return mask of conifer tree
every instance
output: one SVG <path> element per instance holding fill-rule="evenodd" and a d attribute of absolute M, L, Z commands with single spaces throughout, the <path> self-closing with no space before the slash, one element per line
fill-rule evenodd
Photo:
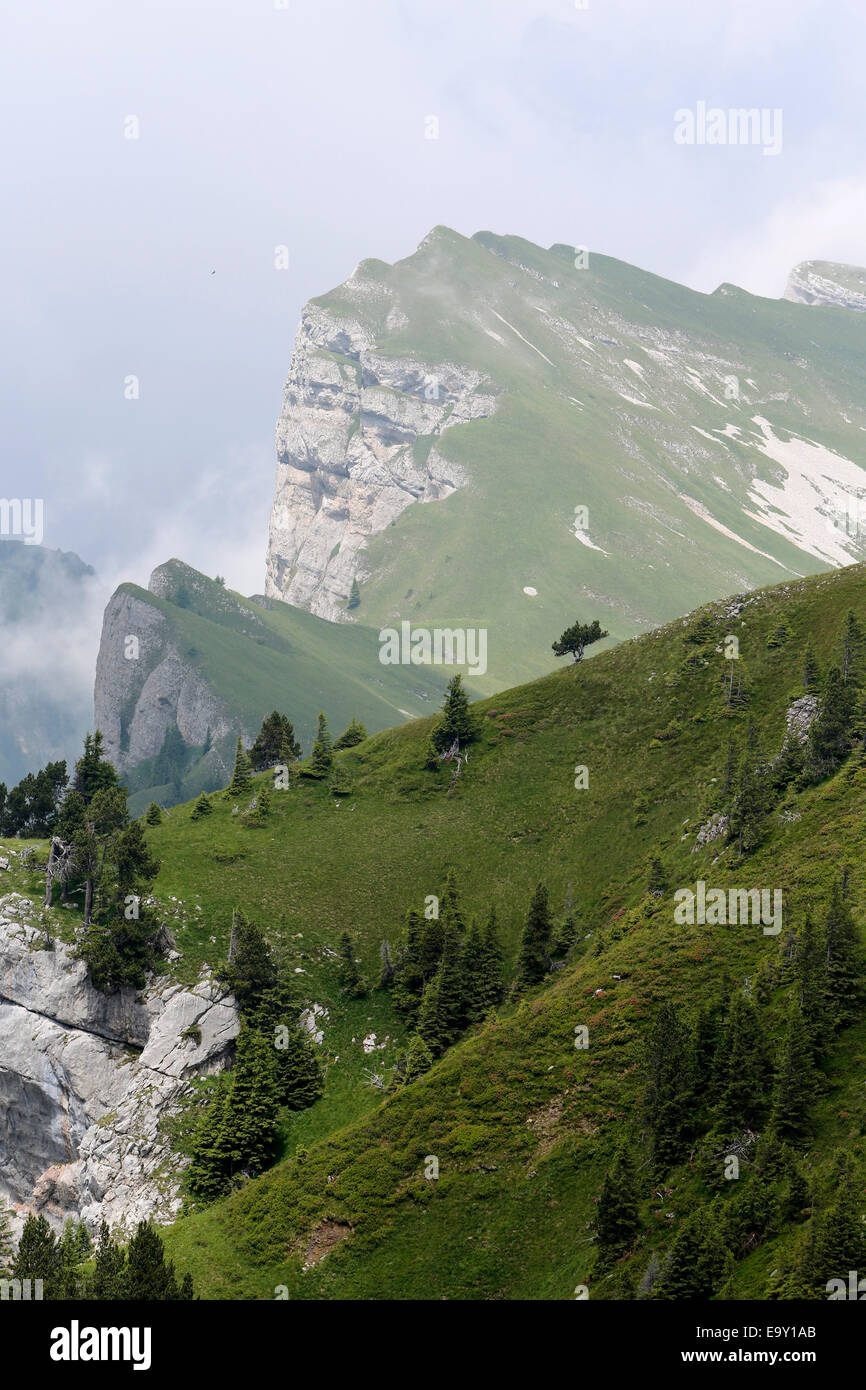
<path fill-rule="evenodd" d="M 103 1220 L 101 1224 L 95 1253 L 94 1268 L 90 1285 L 90 1296 L 94 1299 L 102 1301 L 115 1301 L 123 1297 L 123 1276 L 125 1264 L 125 1254 L 112 1237 L 107 1223 Z"/>
<path fill-rule="evenodd" d="M 448 1046 L 450 1039 L 450 1033 L 447 1019 L 441 1003 L 440 992 L 440 978 L 438 973 L 425 985 L 417 1016 L 417 1033 L 427 1047 L 434 1058 L 439 1056 Z"/>
<path fill-rule="evenodd" d="M 317 732 L 311 755 L 310 770 L 315 776 L 324 777 L 331 769 L 333 762 L 333 753 L 331 739 L 324 712 L 320 712 L 318 716 Z"/>
<path fill-rule="evenodd" d="M 274 1129 L 279 1103 L 280 1083 L 273 1041 L 253 1027 L 242 1027 L 237 1040 L 235 1064 L 227 1104 L 226 1126 L 232 1175 L 240 1171 L 254 1175 L 261 1172 L 268 1166 L 274 1151 Z"/>
<path fill-rule="evenodd" d="M 295 737 L 293 725 L 286 716 L 275 710 L 266 717 L 249 753 L 251 767 L 257 771 L 269 769 L 281 763 L 289 764 L 301 756 L 301 747 Z"/>
<path fill-rule="evenodd" d="M 215 1093 L 200 1117 L 192 1142 L 191 1161 L 186 1174 L 186 1183 L 193 1196 L 202 1201 L 212 1201 L 226 1193 L 230 1188 L 231 1146 L 227 1129 L 228 1095 L 232 1081 L 227 1077 L 220 1077 Z"/>
<path fill-rule="evenodd" d="M 84 1296 L 85 1280 L 82 1264 L 89 1258 L 92 1251 L 92 1244 L 86 1227 L 83 1222 L 67 1219 L 57 1244 L 58 1268 L 62 1297 L 66 1299 L 72 1299 Z"/>
<path fill-rule="evenodd" d="M 433 917 L 424 917 L 421 923 L 419 951 L 420 961 L 423 978 L 425 983 L 434 975 L 438 967 L 442 952 L 444 939 L 444 925 L 445 915 L 443 911 L 440 915 Z"/>
<path fill-rule="evenodd" d="M 407 913 L 405 930 L 399 947 L 395 964 L 392 991 L 392 1000 L 395 1008 L 404 1018 L 409 1026 L 414 1023 L 420 1002 L 425 980 L 422 964 L 422 919 L 417 909 L 410 909 Z"/>
<path fill-rule="evenodd" d="M 650 862 L 648 874 L 647 891 L 654 896 L 659 896 L 663 894 L 668 885 L 667 875 L 658 855 L 654 855 Z"/>
<path fill-rule="evenodd" d="M 285 1032 L 281 1037 L 277 1052 L 278 1094 L 280 1102 L 290 1110 L 297 1111 L 308 1108 L 323 1094 L 324 1086 L 322 1074 L 314 1044 L 308 1033 L 297 1023 L 285 1024 Z"/>
<path fill-rule="evenodd" d="M 767 807 L 767 797 L 762 765 L 759 760 L 753 730 L 754 726 L 750 724 L 745 745 L 740 759 L 730 817 L 730 836 L 736 840 L 740 857 L 758 845 L 763 833 Z"/>
<path fill-rule="evenodd" d="M 78 948 L 78 955 L 86 961 L 94 986 L 107 993 L 128 985 L 140 988 L 145 982 L 147 971 L 155 964 L 156 952 L 154 942 L 157 926 L 146 900 L 147 890 L 159 872 L 160 864 L 150 853 L 141 822 L 127 817 L 125 791 L 117 788 L 96 793 L 88 809 L 88 852 L 96 857 L 88 862 L 96 889 L 90 928 Z M 100 819 L 103 806 L 107 815 Z"/>
<path fill-rule="evenodd" d="M 333 744 L 335 751 L 353 747 L 365 740 L 368 736 L 365 726 L 353 716 L 348 726 Z"/>
<path fill-rule="evenodd" d="M 733 1268 L 732 1255 L 725 1243 L 717 1206 L 714 1202 L 711 1206 L 700 1206 L 687 1215 L 674 1241 L 660 1278 L 653 1287 L 652 1297 L 667 1300 L 691 1300 L 708 1299 L 721 1288 Z"/>
<path fill-rule="evenodd" d="M 577 924 L 577 919 L 573 911 L 569 910 L 555 929 L 554 938 L 554 954 L 561 958 L 567 957 L 576 942 L 578 933 Z"/>
<path fill-rule="evenodd" d="M 433 1064 L 433 1055 L 422 1037 L 416 1033 L 410 1040 L 407 1053 L 404 1080 L 406 1085 L 427 1072 Z"/>
<path fill-rule="evenodd" d="M 477 738 L 478 731 L 476 720 L 470 708 L 468 698 L 462 684 L 462 678 L 458 673 L 449 681 L 440 716 L 431 736 L 432 746 L 438 754 L 451 748 L 456 740 L 462 750 Z"/>
<path fill-rule="evenodd" d="M 826 945 L 826 975 L 829 1007 L 837 1029 L 855 1020 L 859 1013 L 859 1005 L 862 998 L 862 980 L 863 964 L 858 932 L 847 900 L 842 891 L 842 883 L 836 882 L 832 888 L 824 926 L 824 938 Z"/>
<path fill-rule="evenodd" d="M 811 641 L 808 641 L 803 658 L 803 686 L 805 693 L 815 694 L 820 687 L 820 668 Z"/>
<path fill-rule="evenodd" d="M 813 777 L 820 778 L 829 775 L 841 764 L 851 747 L 851 727 L 854 715 L 853 696 L 853 686 L 845 686 L 839 667 L 835 666 L 828 671 L 818 713 L 809 730 L 809 764 Z"/>
<path fill-rule="evenodd" d="M 149 1222 L 141 1221 L 129 1244 L 126 1253 L 126 1264 L 122 1278 L 123 1298 L 132 1301 L 163 1301 L 177 1299 L 178 1291 L 173 1266 L 166 1263 L 162 1238 Z"/>
<path fill-rule="evenodd" d="M 473 918 L 465 938 L 462 961 L 463 991 L 467 1020 L 473 1021 L 483 1016 L 484 1010 L 481 1001 L 484 952 L 484 941 L 483 932 L 476 919 Z"/>
<path fill-rule="evenodd" d="M 152 801 L 148 806 L 145 815 L 146 824 L 153 826 L 161 824 L 163 818 L 161 809 L 158 804 Z"/>
<path fill-rule="evenodd" d="M 727 1127 L 756 1127 L 761 1123 L 766 1109 L 766 1094 L 771 1075 L 771 1066 L 765 1050 L 763 1029 L 754 1005 L 740 993 L 733 998 L 721 1035 L 714 1079 L 718 1096 L 716 1108 L 719 1121 Z"/>
<path fill-rule="evenodd" d="M 276 982 L 262 992 L 254 1008 L 247 1011 L 247 1018 L 264 1036 L 272 1041 L 276 1051 L 280 1103 L 293 1110 L 308 1108 L 323 1092 L 323 1081 L 315 1045 L 308 1031 L 301 1023 L 301 1006 L 297 997 L 294 979 L 284 961 L 277 968 Z"/>
<path fill-rule="evenodd" d="M 343 991 L 351 998 L 360 997 L 367 993 L 367 984 L 360 973 L 355 956 L 355 947 L 353 939 L 348 931 L 344 930 L 340 935 L 339 942 L 340 973 Z"/>
<path fill-rule="evenodd" d="M 636 1168 L 627 1139 L 622 1140 L 617 1148 L 612 1165 L 605 1176 L 598 1201 L 595 1220 L 595 1230 L 600 1259 L 602 1266 L 627 1249 L 640 1229 L 639 1204 L 640 1195 Z"/>
<path fill-rule="evenodd" d="M 796 939 L 794 970 L 798 999 L 809 1034 L 815 1058 L 820 1057 L 826 1049 L 829 1038 L 828 998 L 829 990 L 826 943 L 816 927 L 811 912 L 807 911 L 803 925 Z"/>
<path fill-rule="evenodd" d="M 835 1155 L 830 1189 L 832 1196 L 828 1206 L 814 1220 L 814 1228 L 807 1274 L 815 1291 L 825 1297 L 827 1284 L 830 1279 L 842 1279 L 847 1287 L 850 1270 L 861 1271 L 866 1263 L 866 1234 L 862 1217 L 862 1185 L 858 1180 L 857 1172 L 850 1154 L 841 1148 Z"/>
<path fill-rule="evenodd" d="M 552 650 L 556 656 L 570 654 L 576 664 L 582 660 L 586 647 L 608 636 L 608 632 L 600 628 L 599 620 L 595 619 L 591 624 L 583 624 L 578 621 L 568 627 L 552 645 Z"/>
<path fill-rule="evenodd" d="M 798 781 L 803 774 L 806 758 L 806 752 L 803 742 L 795 735 L 789 734 L 785 736 L 779 756 L 772 767 L 772 786 L 776 792 L 780 792 L 790 784 Z"/>
<path fill-rule="evenodd" d="M 733 740 L 729 740 L 727 746 L 725 770 L 722 785 L 723 803 L 727 805 L 733 793 L 736 775 L 737 761 L 736 745 Z"/>
<path fill-rule="evenodd" d="M 841 638 L 840 670 L 843 683 L 856 688 L 862 684 L 862 670 L 864 646 L 864 632 L 853 611 L 849 609 L 846 615 Z"/>
<path fill-rule="evenodd" d="M 256 805 L 255 811 L 258 818 L 265 820 L 272 814 L 272 804 L 270 791 L 267 782 L 264 782 L 257 792 Z"/>
<path fill-rule="evenodd" d="M 233 912 L 229 961 L 217 971 L 217 979 L 231 991 L 242 1015 L 252 1016 L 264 993 L 277 985 L 277 972 L 270 949 L 261 929 L 249 920 L 242 910 L 236 908 Z"/>
<path fill-rule="evenodd" d="M 212 813 L 213 809 L 212 804 L 207 794 L 202 792 L 195 802 L 190 816 L 191 820 L 198 820 Z"/>
<path fill-rule="evenodd" d="M 693 1099 L 692 1058 L 688 1034 L 674 1005 L 665 1002 L 658 1009 L 649 1032 L 645 1064 L 647 1079 L 644 1104 L 647 1120 L 652 1136 L 653 1157 L 656 1174 L 661 1175 L 680 1157 L 683 1139 L 689 1130 Z"/>
<path fill-rule="evenodd" d="M 539 882 L 534 893 L 522 935 L 517 964 L 516 987 L 520 992 L 536 984 L 543 978 L 550 966 L 550 949 L 552 940 L 553 926 L 549 908 L 547 887 Z"/>
<path fill-rule="evenodd" d="M 437 972 L 438 990 L 438 1005 L 445 1034 L 445 1040 L 448 1045 L 456 1038 L 466 1022 L 466 1010 L 463 965 L 463 945 L 457 923 L 450 915 L 444 922 L 443 948 Z"/>
<path fill-rule="evenodd" d="M 249 758 L 243 747 L 242 738 L 238 737 L 236 748 L 236 754 L 232 779 L 225 793 L 226 798 L 241 796 L 249 790 L 250 784 L 250 765 Z"/>
<path fill-rule="evenodd" d="M 503 954 L 498 929 L 495 907 L 491 906 L 482 934 L 482 948 L 477 990 L 474 1001 L 481 1017 L 501 1002 L 504 994 L 503 973 Z"/>
<path fill-rule="evenodd" d="M 46 1219 L 41 1213 L 37 1216 L 30 1212 L 24 1225 L 17 1249 L 11 1261 L 10 1272 L 12 1279 L 22 1280 L 43 1280 L 43 1297 L 49 1299 L 62 1298 L 63 1290 L 57 1239 Z"/>
<path fill-rule="evenodd" d="M 809 1132 L 808 1112 L 816 1091 L 816 1077 L 810 1031 L 799 1002 L 795 997 L 790 1007 L 785 1035 L 782 1043 L 774 1089 L 771 1116 L 771 1126 L 780 1139 L 796 1143 L 805 1138 Z"/>
<path fill-rule="evenodd" d="M 83 799 L 87 806 L 98 792 L 116 787 L 118 781 L 117 774 L 114 768 L 104 755 L 102 733 L 98 730 L 93 734 L 85 734 L 83 755 L 76 764 L 72 787 Z"/>

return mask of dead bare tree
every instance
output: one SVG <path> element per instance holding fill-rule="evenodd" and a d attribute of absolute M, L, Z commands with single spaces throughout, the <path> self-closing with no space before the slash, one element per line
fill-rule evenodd
<path fill-rule="evenodd" d="M 455 738 L 450 747 L 439 754 L 439 760 L 443 762 L 454 762 L 455 765 L 451 781 L 447 789 L 447 793 L 451 792 L 458 781 L 463 765 L 469 762 L 469 751 L 461 752 L 458 738 Z"/>
<path fill-rule="evenodd" d="M 74 853 L 72 845 L 55 836 L 51 841 L 46 869 L 46 882 L 44 906 L 49 908 L 52 898 L 54 881 L 58 879 L 61 883 L 61 902 L 66 902 L 67 886 L 74 869 Z"/>

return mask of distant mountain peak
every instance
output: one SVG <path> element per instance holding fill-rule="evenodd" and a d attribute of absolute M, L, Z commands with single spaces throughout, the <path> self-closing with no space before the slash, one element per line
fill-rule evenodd
<path fill-rule="evenodd" d="M 790 273 L 784 296 L 788 300 L 806 304 L 839 307 L 866 312 L 866 269 L 857 266 L 821 260 L 810 260 L 799 263 Z"/>

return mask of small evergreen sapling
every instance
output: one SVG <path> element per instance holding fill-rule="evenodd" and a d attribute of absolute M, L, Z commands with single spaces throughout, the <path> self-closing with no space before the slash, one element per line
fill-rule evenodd
<path fill-rule="evenodd" d="M 227 799 L 242 795 L 248 791 L 251 782 L 249 757 L 243 747 L 242 739 L 238 736 L 235 761 L 232 779 L 224 794 Z"/>

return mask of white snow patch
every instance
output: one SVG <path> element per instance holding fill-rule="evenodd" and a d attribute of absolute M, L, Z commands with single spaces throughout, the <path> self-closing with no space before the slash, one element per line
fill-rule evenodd
<path fill-rule="evenodd" d="M 650 403 L 631 396 L 623 392 L 619 391 L 617 393 L 625 400 L 628 402 L 641 407 L 656 410 L 659 408 L 658 407 Z"/>
<path fill-rule="evenodd" d="M 582 544 L 589 548 L 606 555 L 610 554 L 605 549 L 592 542 L 585 530 L 577 526 L 572 533 Z"/>
<path fill-rule="evenodd" d="M 721 405 L 723 404 L 705 385 L 698 374 L 689 368 L 686 368 L 687 384 L 692 386 L 695 390 L 704 395 L 716 404 Z"/>
<path fill-rule="evenodd" d="M 523 593 L 529 596 L 533 597 L 537 596 L 537 591 L 534 587 L 528 586 L 523 587 Z"/>
<path fill-rule="evenodd" d="M 503 337 L 494 331 L 487 328 L 483 331 L 489 336 L 495 340 L 500 343 L 505 343 Z"/>
<path fill-rule="evenodd" d="M 528 346 L 553 367 L 555 364 L 546 355 L 526 338 L 511 324 L 495 310 L 491 309 L 495 316 Z"/>
<path fill-rule="evenodd" d="M 852 461 L 815 442 L 795 436 L 786 442 L 776 438 L 769 421 L 756 415 L 754 419 L 764 437 L 756 442 L 756 447 L 785 471 L 784 480 L 778 482 L 754 481 L 748 496 L 760 511 L 746 514 L 814 556 L 839 565 L 847 565 L 858 555 L 858 548 L 845 533 L 844 520 L 852 507 L 858 513 L 866 496 L 866 471 Z"/>
<path fill-rule="evenodd" d="M 700 502 L 683 494 L 677 494 L 694 514 L 725 536 L 753 552 L 760 555 L 778 565 L 790 573 L 794 573 L 774 557 L 758 549 L 714 518 Z"/>
<path fill-rule="evenodd" d="M 645 371 L 642 365 L 629 359 L 624 359 L 625 365 L 628 367 L 643 381 L 645 376 Z"/>

